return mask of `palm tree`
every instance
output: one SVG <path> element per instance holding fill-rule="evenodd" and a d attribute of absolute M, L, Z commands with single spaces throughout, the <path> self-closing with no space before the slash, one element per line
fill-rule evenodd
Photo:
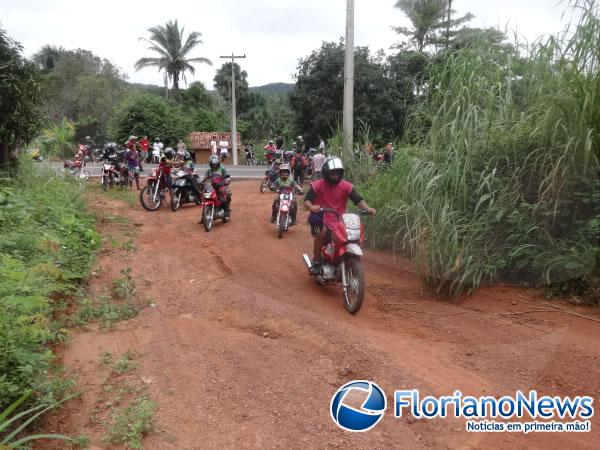
<path fill-rule="evenodd" d="M 39 51 L 32 56 L 32 60 L 40 69 L 44 71 L 48 71 L 52 70 L 55 66 L 60 57 L 66 53 L 65 49 L 61 46 L 59 47 L 51 45 L 43 45 Z"/>
<path fill-rule="evenodd" d="M 140 70 L 146 67 L 157 67 L 159 71 L 165 71 L 165 84 L 168 88 L 168 82 L 172 80 L 174 92 L 178 91 L 180 77 L 186 82 L 185 73 L 187 70 L 193 75 L 195 70 L 191 63 L 204 63 L 212 66 L 212 61 L 204 57 L 186 58 L 187 54 L 196 46 L 202 43 L 200 39 L 202 33 L 194 31 L 190 33 L 184 43 L 183 34 L 184 28 L 179 29 L 177 19 L 175 22 L 169 21 L 164 25 L 160 25 L 149 28 L 150 39 L 140 38 L 151 45 L 147 48 L 158 53 L 159 57 L 144 57 L 139 59 L 135 64 L 135 69 Z"/>

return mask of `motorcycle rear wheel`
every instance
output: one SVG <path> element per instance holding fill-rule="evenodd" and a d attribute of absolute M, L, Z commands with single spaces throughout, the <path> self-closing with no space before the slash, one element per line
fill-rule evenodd
<path fill-rule="evenodd" d="M 173 195 L 171 196 L 171 200 L 170 205 L 171 203 L 171 210 L 176 211 L 180 208 L 181 204 L 181 199 L 182 193 L 180 189 L 174 187 L 173 191 Z"/>
<path fill-rule="evenodd" d="M 352 314 L 356 314 L 361 309 L 364 298 L 365 290 L 364 270 L 360 259 L 356 257 L 348 257 L 345 262 L 346 279 L 348 283 L 347 291 L 343 293 L 344 306 L 347 311 Z"/>
<path fill-rule="evenodd" d="M 155 211 L 159 209 L 161 205 L 162 201 L 161 195 L 159 191 L 156 196 L 158 197 L 156 201 L 154 199 L 154 185 L 146 185 L 140 192 L 140 200 L 142 207 L 148 211 Z"/>
<path fill-rule="evenodd" d="M 207 232 L 210 232 L 213 226 L 214 206 L 210 205 L 203 208 L 202 216 L 202 220 L 204 227 Z"/>

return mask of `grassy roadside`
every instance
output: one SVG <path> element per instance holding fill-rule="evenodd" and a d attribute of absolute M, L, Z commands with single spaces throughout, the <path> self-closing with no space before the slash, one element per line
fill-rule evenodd
<path fill-rule="evenodd" d="M 61 368 L 56 362 L 52 347 L 65 341 L 70 329 L 96 320 L 102 327 L 110 327 L 118 321 L 135 316 L 141 308 L 131 273 L 126 268 L 113 282 L 110 290 L 91 299 L 83 287 L 83 282 L 89 274 L 98 250 L 103 247 L 109 251 L 116 247 L 124 256 L 134 252 L 133 235 L 127 231 L 127 219 L 122 217 L 103 217 L 86 211 L 86 193 L 100 188 L 89 183 L 82 184 L 70 178 L 64 178 L 24 160 L 17 173 L 0 178 L 0 444 L 11 444 L 30 433 L 39 412 L 51 410 L 61 404 L 74 390 L 75 383 L 61 376 Z M 104 220 L 114 221 L 117 226 L 115 234 L 101 239 L 95 226 Z M 129 191 L 107 193 L 112 198 L 132 204 L 137 196 Z M 26 411 L 31 411 L 11 423 L 10 419 Z M 78 440 L 71 440 L 75 446 Z"/>

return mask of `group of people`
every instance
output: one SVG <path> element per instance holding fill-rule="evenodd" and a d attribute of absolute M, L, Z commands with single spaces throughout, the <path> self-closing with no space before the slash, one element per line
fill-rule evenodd
<path fill-rule="evenodd" d="M 217 142 L 217 135 L 213 134 L 211 138 L 210 144 L 211 154 L 209 157 L 209 166 L 210 164 L 210 157 L 215 156 L 219 158 L 222 163 L 228 158 L 229 152 L 229 143 L 224 136 Z"/>

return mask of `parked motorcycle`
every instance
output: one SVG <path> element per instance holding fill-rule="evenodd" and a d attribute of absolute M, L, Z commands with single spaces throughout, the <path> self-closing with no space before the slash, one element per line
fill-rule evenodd
<path fill-rule="evenodd" d="M 179 170 L 176 174 L 177 178 L 173 183 L 173 194 L 171 198 L 171 209 L 176 212 L 183 204 L 190 203 L 194 203 L 198 206 L 201 202 L 202 192 L 197 195 L 192 183 L 192 178 L 198 176 L 192 173 L 188 173 L 183 170 Z"/>
<path fill-rule="evenodd" d="M 278 171 L 274 169 L 271 168 L 265 171 L 265 176 L 261 182 L 260 188 L 260 192 L 263 193 L 270 189 L 273 183 L 274 183 L 278 176 Z"/>
<path fill-rule="evenodd" d="M 361 259 L 363 252 L 361 245 L 364 241 L 364 227 L 361 222 L 358 214 L 348 213 L 341 215 L 331 208 L 321 208 L 322 214 L 334 214 L 338 219 L 337 225 L 331 230 L 331 240 L 321 248 L 321 265 L 314 268 L 310 258 L 307 254 L 303 254 L 303 259 L 314 280 L 321 285 L 342 282 L 344 307 L 349 313 L 356 314 L 360 309 L 363 302 L 365 290 L 365 279 Z M 368 214 L 368 212 L 360 210 L 359 215 Z"/>
<path fill-rule="evenodd" d="M 103 191 L 106 191 L 115 184 L 121 186 L 122 188 L 128 186 L 128 168 L 124 165 L 119 166 L 118 162 L 119 156 L 115 153 L 110 153 L 103 159 L 103 171 L 101 181 Z"/>
<path fill-rule="evenodd" d="M 245 157 L 246 165 L 256 166 L 257 164 L 257 160 L 255 152 L 252 146 L 246 146 L 244 149 L 245 153 Z"/>
<path fill-rule="evenodd" d="M 90 172 L 84 169 L 87 167 L 87 157 L 83 157 L 77 159 L 69 160 L 65 160 L 63 166 L 65 173 L 68 173 L 75 177 L 78 180 L 83 181 L 87 181 L 90 177 Z"/>
<path fill-rule="evenodd" d="M 229 222 L 230 217 L 225 214 L 225 207 L 229 201 L 228 197 L 226 201 L 221 201 L 220 197 L 226 195 L 224 191 L 229 184 L 229 180 L 221 179 L 213 179 L 211 180 L 206 180 L 204 184 L 204 190 L 202 204 L 203 207 L 201 221 L 203 224 L 206 231 L 208 232 L 213 228 L 214 220 L 221 219 L 225 223 Z"/>
<path fill-rule="evenodd" d="M 140 201 L 144 209 L 150 211 L 154 211 L 158 210 L 163 202 L 165 201 L 168 190 L 166 183 L 166 177 L 171 175 L 164 174 L 161 169 L 153 168 L 150 177 L 147 177 L 147 184 L 140 192 Z"/>

